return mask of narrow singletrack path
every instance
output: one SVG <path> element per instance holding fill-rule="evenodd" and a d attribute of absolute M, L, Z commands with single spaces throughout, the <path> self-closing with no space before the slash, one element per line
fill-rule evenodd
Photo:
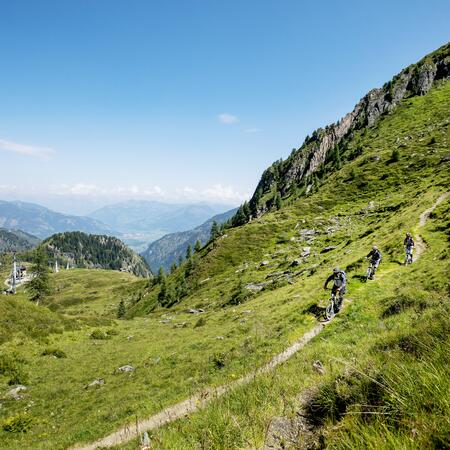
<path fill-rule="evenodd" d="M 426 222 L 430 215 L 436 207 L 444 201 L 450 196 L 450 192 L 446 192 L 440 196 L 434 204 L 428 209 L 421 213 L 419 221 L 419 228 L 424 226 Z M 413 260 L 416 261 L 422 254 L 426 250 L 427 246 L 420 234 L 416 234 L 415 239 L 415 252 Z"/>
<path fill-rule="evenodd" d="M 208 404 L 239 386 L 245 385 L 251 381 L 257 376 L 268 372 L 289 359 L 322 331 L 327 324 L 332 322 L 321 322 L 288 347 L 282 352 L 273 357 L 269 362 L 255 371 L 244 376 L 228 384 L 211 388 L 207 388 L 183 401 L 169 407 L 165 408 L 160 412 L 149 417 L 124 426 L 107 436 L 89 444 L 83 444 L 72 447 L 72 450 L 93 450 L 122 444 L 130 441 L 138 437 L 145 431 L 149 431 L 155 429 L 172 422 L 198 410 L 203 408 Z M 423 212 L 420 216 L 419 223 L 419 227 L 424 226 L 431 212 L 441 203 L 450 196 L 450 191 L 441 195 L 434 204 L 433 206 Z M 418 233 L 416 236 L 416 245 L 415 260 L 417 260 L 426 249 L 426 244 Z"/>

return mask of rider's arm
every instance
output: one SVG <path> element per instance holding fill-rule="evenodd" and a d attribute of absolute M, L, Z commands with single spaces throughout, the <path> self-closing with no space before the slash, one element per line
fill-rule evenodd
<path fill-rule="evenodd" d="M 324 285 L 324 289 L 327 289 L 327 286 L 330 281 L 332 281 L 334 276 L 332 275 L 330 275 L 327 279 Z"/>

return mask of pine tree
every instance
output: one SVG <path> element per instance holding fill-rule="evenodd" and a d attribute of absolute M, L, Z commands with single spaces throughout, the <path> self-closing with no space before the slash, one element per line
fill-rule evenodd
<path fill-rule="evenodd" d="M 281 196 L 277 191 L 277 194 L 275 196 L 275 201 L 274 199 L 275 206 L 277 210 L 280 210 L 282 206 L 282 201 Z"/>
<path fill-rule="evenodd" d="M 175 272 L 177 268 L 177 265 L 174 261 L 171 265 L 170 269 L 170 273 L 174 273 Z"/>
<path fill-rule="evenodd" d="M 246 223 L 247 223 L 247 219 L 245 215 L 243 206 L 241 205 L 235 215 L 232 219 L 232 226 L 234 227 L 242 225 Z"/>
<path fill-rule="evenodd" d="M 253 196 L 253 197 L 250 202 L 250 208 L 251 214 L 253 217 L 257 217 L 258 213 L 258 209 L 260 201 L 263 195 L 263 191 L 261 187 L 258 187 Z"/>
<path fill-rule="evenodd" d="M 186 259 L 189 260 L 192 256 L 192 248 L 191 244 L 189 244 L 186 250 Z"/>
<path fill-rule="evenodd" d="M 246 218 L 246 222 L 247 221 L 249 220 L 251 215 L 251 211 L 249 205 L 247 201 L 245 201 L 243 205 L 243 212 Z"/>
<path fill-rule="evenodd" d="M 197 254 L 201 249 L 202 248 L 200 240 L 197 240 L 195 244 L 195 245 L 194 249 Z"/>
<path fill-rule="evenodd" d="M 158 274 L 156 278 L 156 284 L 161 284 L 162 280 L 165 278 L 165 274 L 164 269 L 161 265 L 158 271 Z"/>
<path fill-rule="evenodd" d="M 213 240 L 215 240 L 220 234 L 219 227 L 217 221 L 214 220 L 211 227 L 210 239 Z"/>
<path fill-rule="evenodd" d="M 38 304 L 45 296 L 49 295 L 51 291 L 50 284 L 49 272 L 48 263 L 48 259 L 47 255 L 45 251 L 42 247 L 38 247 L 35 251 L 33 261 L 35 265 L 34 270 L 34 275 L 31 281 L 27 285 L 27 289 L 30 295 L 30 300 L 34 301 Z"/>
<path fill-rule="evenodd" d="M 181 267 L 183 263 L 184 260 L 183 255 L 179 255 L 178 262 L 178 266 Z"/>
<path fill-rule="evenodd" d="M 126 309 L 125 304 L 123 298 L 118 305 L 117 317 L 120 319 L 124 317 L 126 313 Z"/>

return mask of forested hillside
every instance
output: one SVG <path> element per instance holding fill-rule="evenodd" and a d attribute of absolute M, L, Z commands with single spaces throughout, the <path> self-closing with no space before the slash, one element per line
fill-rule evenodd
<path fill-rule="evenodd" d="M 47 239 L 42 243 L 52 262 L 58 261 L 59 265 L 63 267 L 67 265 L 72 268 L 100 268 L 105 269 L 118 270 L 132 273 L 138 276 L 147 277 L 151 274 L 147 264 L 143 258 L 135 253 L 117 238 L 103 235 L 90 235 L 80 232 L 67 232 L 54 235 Z"/>

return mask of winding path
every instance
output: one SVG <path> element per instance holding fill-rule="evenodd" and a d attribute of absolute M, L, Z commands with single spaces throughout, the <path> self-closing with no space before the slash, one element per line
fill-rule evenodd
<path fill-rule="evenodd" d="M 72 450 L 94 450 L 100 447 L 102 448 L 114 446 L 128 442 L 140 436 L 143 432 L 158 428 L 162 426 L 184 417 L 188 414 L 196 411 L 205 407 L 206 405 L 239 386 L 245 385 L 251 381 L 257 376 L 268 372 L 280 364 L 288 360 L 323 330 L 327 323 L 320 323 L 279 354 L 272 358 L 269 362 L 252 373 L 246 375 L 231 383 L 213 388 L 207 388 L 183 401 L 164 409 L 160 412 L 145 419 L 136 421 L 136 423 L 125 425 L 109 435 L 94 442 L 89 444 L 83 444 L 72 447 Z M 433 206 L 426 210 L 420 215 L 419 224 L 419 228 L 424 226 L 431 212 L 441 203 L 450 196 L 450 191 L 441 195 L 434 204 Z M 417 233 L 416 238 L 416 245 L 415 260 L 417 260 L 426 249 L 426 245 L 421 236 Z"/>
<path fill-rule="evenodd" d="M 450 192 L 445 192 L 447 193 L 442 194 L 430 208 L 421 213 L 419 220 L 419 227 L 423 227 L 430 215 L 436 207 L 444 201 L 450 196 Z M 426 249 L 427 247 L 426 243 L 420 235 L 421 234 L 416 234 L 415 239 L 415 250 L 414 261 L 416 261 Z"/>

